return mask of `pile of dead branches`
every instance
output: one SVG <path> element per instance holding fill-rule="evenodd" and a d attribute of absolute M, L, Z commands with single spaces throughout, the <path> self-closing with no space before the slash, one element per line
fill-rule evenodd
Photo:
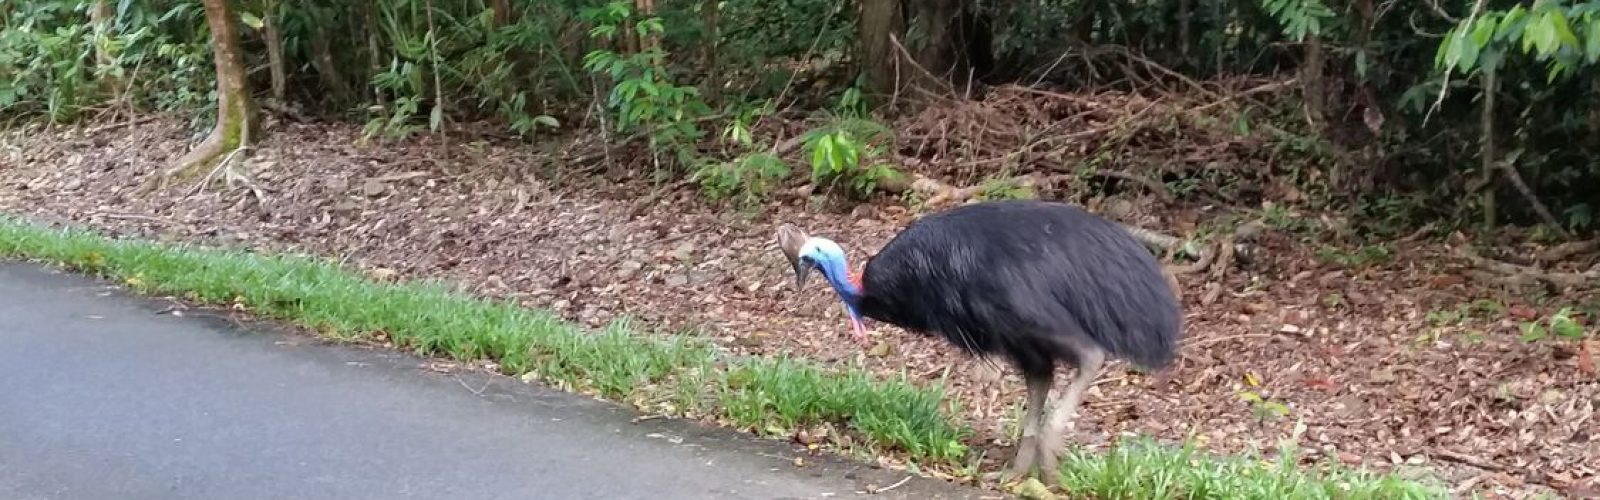
<path fill-rule="evenodd" d="M 947 99 L 899 122 L 899 154 L 929 167 L 919 173 L 940 176 L 960 185 L 1008 174 L 1089 175 L 1122 179 L 1164 199 L 1172 198 L 1160 180 L 1165 176 L 1196 177 L 1227 170 L 1236 177 L 1257 177 L 1256 173 L 1237 172 L 1239 165 L 1256 164 L 1271 156 L 1260 136 L 1238 131 L 1238 104 L 1247 96 L 1292 87 L 1292 81 L 1263 83 L 1227 95 L 1179 93 L 1147 93 L 1106 90 L 1075 94 L 1015 85 L 998 87 L 982 100 Z"/>

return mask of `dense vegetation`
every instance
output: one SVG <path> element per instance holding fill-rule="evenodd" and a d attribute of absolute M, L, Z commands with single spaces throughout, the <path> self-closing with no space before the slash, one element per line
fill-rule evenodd
<path fill-rule="evenodd" d="M 231 27 L 215 43 L 236 44 L 244 100 L 238 116 L 253 117 L 258 106 L 279 113 L 363 121 L 372 139 L 392 139 L 486 122 L 534 142 L 603 126 L 612 143 L 645 142 L 656 153 L 645 166 L 655 173 L 695 177 L 709 194 L 756 201 L 791 172 L 781 153 L 756 125 L 775 113 L 789 118 L 824 109 L 830 118 L 802 139 L 813 176 L 845 179 L 864 189 L 893 172 L 892 162 L 873 162 L 883 123 L 942 92 L 980 97 L 992 84 L 1017 83 L 1069 92 L 1111 88 L 1134 92 L 1173 82 L 1207 93 L 1210 83 L 1250 77 L 1272 78 L 1293 91 L 1225 96 L 1242 101 L 1235 129 L 1269 129 L 1276 148 L 1300 153 L 1292 165 L 1263 166 L 1258 175 L 1290 175 L 1319 195 L 1309 201 L 1395 219 L 1394 205 L 1431 209 L 1402 211 L 1399 217 L 1442 216 L 1455 223 L 1504 216 L 1559 232 L 1591 229 L 1600 158 L 1600 79 L 1593 78 L 1600 51 L 1600 2 L 1551 1 L 1195 0 L 1140 2 L 1061 0 L 986 2 L 951 0 L 843 1 L 388 0 L 353 2 L 248 0 L 227 4 Z M 0 115 L 64 121 L 101 118 L 111 113 L 165 110 L 192 113 L 199 131 L 215 120 L 218 99 L 212 37 L 202 2 L 174 0 L 57 0 L 7 3 L 0 8 Z M 224 142 L 193 161 L 213 160 L 238 142 Z M 1194 169 L 1161 179 L 1180 184 Z"/>

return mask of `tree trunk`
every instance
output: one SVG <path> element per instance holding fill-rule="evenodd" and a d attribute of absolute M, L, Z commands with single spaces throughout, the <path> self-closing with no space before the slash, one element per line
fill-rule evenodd
<path fill-rule="evenodd" d="M 90 11 L 90 22 L 94 30 L 104 33 L 108 37 L 112 35 L 114 31 L 112 24 L 115 14 L 110 0 L 97 0 Z M 100 91 L 112 96 L 120 91 L 123 83 L 113 75 L 107 75 L 97 82 L 100 86 Z M 94 57 L 96 66 L 101 68 L 115 65 L 115 58 L 105 50 L 103 44 L 96 44 L 94 48 Z"/>
<path fill-rule="evenodd" d="M 238 19 L 226 0 L 204 0 L 203 6 L 211 36 L 218 96 L 216 123 L 208 138 L 179 160 L 177 168 L 170 173 L 179 179 L 191 177 L 213 166 L 216 161 L 240 148 L 253 145 L 258 135 L 259 118 L 256 106 L 250 94 L 236 25 Z"/>
<path fill-rule="evenodd" d="M 1484 231 L 1492 231 L 1497 225 L 1497 219 L 1496 186 L 1494 182 L 1496 155 L 1495 148 L 1494 111 L 1496 102 L 1497 79 L 1494 69 L 1490 68 L 1482 72 L 1484 91 L 1480 119 L 1481 133 L 1480 146 L 1481 173 L 1484 186 L 1482 196 Z"/>
<path fill-rule="evenodd" d="M 717 42 L 722 36 L 716 27 L 722 20 L 722 9 L 718 4 L 721 0 L 704 0 L 701 4 L 701 18 L 706 26 L 706 38 L 700 49 L 705 51 L 701 55 L 706 61 L 706 88 L 707 94 L 714 100 L 722 91 L 722 75 L 717 70 Z"/>
<path fill-rule="evenodd" d="M 1189 67 L 1192 62 L 1190 57 L 1191 47 L 1191 19 L 1192 11 L 1191 0 L 1179 0 L 1178 7 L 1178 50 L 1183 67 Z"/>
<path fill-rule="evenodd" d="M 491 0 L 492 20 L 495 27 L 502 27 L 510 24 L 514 16 L 513 10 L 508 0 Z"/>
<path fill-rule="evenodd" d="M 269 1 L 262 17 L 265 42 L 268 53 L 271 91 L 272 98 L 281 104 L 285 100 L 287 72 L 283 49 L 283 38 L 279 24 L 276 1 Z"/>
<path fill-rule="evenodd" d="M 637 12 L 637 18 L 642 20 L 656 16 L 656 12 L 654 0 L 636 0 Z M 638 46 L 641 51 L 648 51 L 660 47 L 660 38 L 658 33 L 648 33 L 639 37 Z"/>
<path fill-rule="evenodd" d="M 1324 82 L 1323 71 L 1325 58 L 1321 38 L 1316 35 L 1309 35 L 1305 42 L 1305 58 L 1300 74 L 1305 111 L 1314 131 L 1320 133 L 1326 130 L 1326 107 L 1327 97 Z"/>
<path fill-rule="evenodd" d="M 373 11 L 371 2 L 356 2 L 360 6 L 368 49 L 368 79 L 382 72 L 382 53 L 378 39 L 379 35 L 379 26 Z M 383 107 L 388 107 L 388 101 L 383 91 L 375 86 L 368 86 L 371 90 L 373 100 Z M 326 36 L 320 33 L 321 27 L 315 27 L 312 32 L 314 46 L 318 37 L 322 38 L 321 47 L 316 48 L 327 49 Z M 313 65 L 321 65 L 323 51 L 313 55 Z M 326 74 L 319 66 L 318 70 L 319 74 Z M 341 78 L 338 83 L 344 84 Z"/>
<path fill-rule="evenodd" d="M 310 29 L 309 37 L 312 53 L 312 64 L 315 68 L 323 84 L 330 93 L 332 97 L 340 103 L 348 102 L 351 98 L 351 91 L 344 77 L 338 68 L 331 49 L 325 26 L 314 26 Z M 376 40 L 369 38 L 370 49 L 376 54 Z"/>
<path fill-rule="evenodd" d="M 905 72 L 898 53 L 891 39 L 904 31 L 904 15 L 898 0 L 861 0 L 859 4 L 858 28 L 862 69 L 865 74 L 868 88 L 871 93 L 879 95 L 897 95 L 903 84 Z"/>
<path fill-rule="evenodd" d="M 90 12 L 91 25 L 97 30 L 102 30 L 108 37 L 114 29 L 111 23 L 116 15 L 109 0 L 96 0 Z M 94 52 L 96 64 L 100 66 L 108 66 L 114 63 L 112 56 L 105 51 L 103 46 L 96 45 Z"/>

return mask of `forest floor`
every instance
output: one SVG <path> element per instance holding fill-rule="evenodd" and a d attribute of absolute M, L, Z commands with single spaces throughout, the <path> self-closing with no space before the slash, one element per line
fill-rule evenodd
<path fill-rule="evenodd" d="M 859 362 L 885 376 L 903 372 L 931 381 L 946 373 L 984 447 L 1004 449 L 1023 400 L 1022 385 L 1008 368 L 1000 382 L 941 342 L 873 323 L 875 348 L 854 344 L 835 298 L 822 287 L 796 291 L 791 271 L 772 241 L 776 223 L 791 222 L 844 243 L 855 268 L 916 215 L 892 197 L 851 204 L 784 194 L 757 212 L 728 209 L 679 184 L 659 188 L 639 177 L 576 174 L 553 165 L 552 155 L 513 141 L 421 139 L 361 146 L 358 125 L 276 122 L 247 167 L 253 188 L 202 188 L 193 180 L 141 193 L 138 187 L 184 153 L 191 135 L 178 120 L 148 116 L 130 125 L 12 131 L 0 137 L 0 211 L 79 223 L 108 233 L 335 256 L 381 277 L 445 278 L 488 297 L 511 297 L 593 327 L 627 316 L 654 329 L 701 332 L 735 354 L 800 356 L 825 363 Z M 1482 264 L 1461 255 L 1456 239 L 1418 235 L 1391 243 L 1384 252 L 1324 245 L 1294 226 L 1316 226 L 1320 216 L 1302 213 L 1266 226 L 1248 263 L 1225 273 L 1181 275 L 1187 324 L 1180 360 L 1171 372 L 1148 378 L 1113 363 L 1087 396 L 1076 439 L 1100 447 L 1121 435 L 1144 434 L 1173 442 L 1191 436 L 1216 453 L 1273 448 L 1303 423 L 1306 460 L 1328 459 L 1379 469 L 1417 465 L 1439 470 L 1457 489 L 1506 498 L 1548 487 L 1568 496 L 1600 495 L 1600 378 L 1594 366 L 1600 341 L 1561 338 L 1531 339 L 1523 325 L 1548 318 L 1566 305 L 1593 304 L 1593 293 L 1570 292 L 1538 298 L 1484 277 Z M 1177 234 L 1217 215 L 1140 198 L 1119 219 L 1130 225 Z M 1585 256 L 1567 264 L 1582 270 L 1595 263 Z M 1010 457 L 1009 450 L 989 454 L 991 461 Z"/>

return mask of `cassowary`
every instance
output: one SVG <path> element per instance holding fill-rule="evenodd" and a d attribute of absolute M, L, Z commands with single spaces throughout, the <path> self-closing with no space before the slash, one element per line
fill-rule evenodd
<path fill-rule="evenodd" d="M 971 204 L 930 215 L 911 224 L 868 261 L 858 279 L 849 272 L 845 251 L 832 240 L 810 236 L 788 223 L 778 230 L 778 243 L 795 271 L 798 286 L 803 286 L 810 270 L 818 270 L 843 302 L 857 340 L 866 341 L 865 317 L 928 335 L 938 335 L 971 355 L 1009 360 L 1026 380 L 1027 396 L 1022 436 L 1009 474 L 1021 476 L 1040 466 L 1046 483 L 1055 483 L 1064 431 L 1073 418 L 1084 394 L 1108 357 L 1123 358 L 1149 370 L 1165 368 L 1175 357 L 1183 321 L 1180 306 L 1156 258 L 1121 227 L 1068 204 L 1039 201 L 1002 201 Z M 1071 363 L 1079 370 L 1049 413 L 1044 410 L 1058 362 Z"/>

